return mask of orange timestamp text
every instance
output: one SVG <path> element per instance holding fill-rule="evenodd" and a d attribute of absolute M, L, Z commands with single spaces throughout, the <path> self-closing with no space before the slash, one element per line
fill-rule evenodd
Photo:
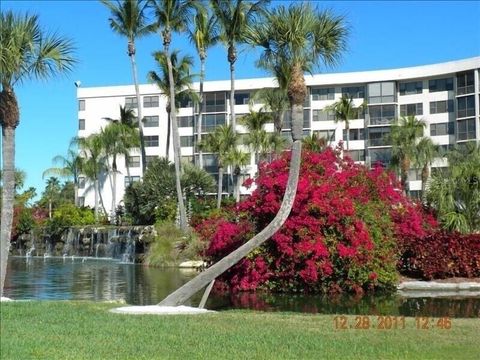
<path fill-rule="evenodd" d="M 334 330 L 347 330 L 351 329 L 356 330 L 370 330 L 374 329 L 379 330 L 385 330 L 406 329 L 408 324 L 406 323 L 408 322 L 404 316 L 387 316 L 389 315 L 371 316 L 363 315 L 353 316 L 338 315 L 333 318 Z M 420 330 L 439 329 L 444 330 L 448 330 L 452 328 L 452 320 L 448 317 L 433 318 L 431 317 L 414 317 L 413 328 Z M 408 318 L 409 322 L 412 318 Z"/>

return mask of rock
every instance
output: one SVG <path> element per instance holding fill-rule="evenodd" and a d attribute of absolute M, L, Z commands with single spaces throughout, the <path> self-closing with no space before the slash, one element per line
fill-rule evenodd
<path fill-rule="evenodd" d="M 195 261 L 196 260 L 189 260 L 191 261 L 186 261 L 179 264 L 178 267 L 181 268 L 196 268 L 194 269 L 202 268 L 206 267 L 207 264 L 203 261 L 199 260 Z"/>

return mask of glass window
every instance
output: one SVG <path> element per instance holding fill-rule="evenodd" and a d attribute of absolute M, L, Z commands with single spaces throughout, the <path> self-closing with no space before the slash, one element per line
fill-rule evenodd
<path fill-rule="evenodd" d="M 360 86 L 356 87 L 342 87 L 342 94 L 352 98 L 364 98 L 365 96 L 365 87 L 363 86 Z"/>
<path fill-rule="evenodd" d="M 204 167 L 205 171 L 206 171 L 209 173 L 214 173 L 218 172 L 218 161 L 216 155 L 210 154 L 205 154 L 203 155 Z"/>
<path fill-rule="evenodd" d="M 335 89 L 333 88 L 312 88 L 311 92 L 312 96 L 312 100 L 316 101 L 319 100 L 333 100 L 335 95 Z"/>
<path fill-rule="evenodd" d="M 418 103 L 414 104 L 406 104 L 400 105 L 400 116 L 408 116 L 423 115 L 423 104 L 421 103 Z"/>
<path fill-rule="evenodd" d="M 444 113 L 449 112 L 453 112 L 453 100 L 447 100 L 443 101 L 440 101 L 430 102 L 430 114 Z"/>
<path fill-rule="evenodd" d="M 329 142 L 331 142 L 335 141 L 335 129 L 330 129 L 326 130 L 322 130 L 314 131 L 313 133 L 320 139 L 322 138 Z"/>
<path fill-rule="evenodd" d="M 207 93 L 203 96 L 205 96 L 206 112 L 222 112 L 226 111 L 225 100 L 225 92 L 219 92 L 217 93 Z"/>
<path fill-rule="evenodd" d="M 140 167 L 140 156 L 129 156 L 127 159 L 126 166 L 132 168 L 136 167 Z"/>
<path fill-rule="evenodd" d="M 392 123 L 396 116 L 395 109 L 395 105 L 379 105 L 375 106 L 369 106 L 368 108 L 370 120 L 370 125 L 383 125 Z"/>
<path fill-rule="evenodd" d="M 249 103 L 250 93 L 248 92 L 235 92 L 234 97 L 235 104 L 238 105 L 248 104 Z"/>
<path fill-rule="evenodd" d="M 79 119 L 79 128 L 77 129 L 81 130 L 85 130 L 85 119 Z"/>
<path fill-rule="evenodd" d="M 443 78 L 445 79 L 441 79 L 431 80 L 429 82 L 429 92 L 437 92 L 442 91 L 453 90 L 453 78 Z"/>
<path fill-rule="evenodd" d="M 475 105 L 474 96 L 472 95 L 473 96 L 469 96 L 457 98 L 457 117 L 459 118 L 466 117 L 475 116 Z"/>
<path fill-rule="evenodd" d="M 377 103 L 387 103 L 395 101 L 395 82 L 383 82 L 381 83 L 376 83 L 368 84 L 368 102 L 372 104 Z"/>
<path fill-rule="evenodd" d="M 125 109 L 133 109 L 138 107 L 137 104 L 137 98 L 135 97 L 126 97 L 125 100 Z"/>
<path fill-rule="evenodd" d="M 193 147 L 193 140 L 194 140 L 193 136 L 180 136 L 180 143 L 181 147 Z"/>
<path fill-rule="evenodd" d="M 153 161 L 159 157 L 157 156 L 149 156 L 147 155 L 145 159 L 146 164 L 147 168 L 149 164 Z"/>
<path fill-rule="evenodd" d="M 84 177 L 78 177 L 78 188 L 80 189 L 84 189 L 85 187 L 86 182 L 86 178 Z"/>
<path fill-rule="evenodd" d="M 78 204 L 79 207 L 84 207 L 85 205 L 85 197 L 81 196 L 80 196 L 77 198 Z"/>
<path fill-rule="evenodd" d="M 446 123 L 430 124 L 430 136 L 437 136 L 454 134 L 454 122 L 444 122 Z"/>
<path fill-rule="evenodd" d="M 159 116 L 145 116 L 143 122 L 144 120 L 144 127 L 158 127 L 159 125 Z"/>
<path fill-rule="evenodd" d="M 351 158 L 352 160 L 356 162 L 361 161 L 365 161 L 365 150 L 348 150 L 350 151 L 345 151 L 345 154 Z"/>
<path fill-rule="evenodd" d="M 177 116 L 178 126 L 182 128 L 185 127 L 193 127 L 194 125 L 194 121 L 193 116 L 179 116 L 178 118 Z"/>
<path fill-rule="evenodd" d="M 159 137 L 157 136 L 144 136 L 144 141 L 145 147 L 154 147 L 159 146 Z"/>
<path fill-rule="evenodd" d="M 470 72 L 462 73 L 457 75 L 457 95 L 469 94 L 474 92 L 474 73 L 475 72 L 471 71 Z"/>
<path fill-rule="evenodd" d="M 349 140 L 351 141 L 364 140 L 364 132 L 365 132 L 363 128 L 359 129 L 349 129 Z M 343 139 L 346 140 L 347 138 L 347 132 L 344 128 L 343 133 Z"/>
<path fill-rule="evenodd" d="M 78 110 L 80 111 L 84 111 L 85 109 L 85 100 L 79 100 L 78 103 Z"/>
<path fill-rule="evenodd" d="M 175 99 L 179 102 L 179 108 L 192 108 L 194 103 L 191 97 L 185 94 L 182 95 L 184 96 L 179 96 Z"/>
<path fill-rule="evenodd" d="M 292 122 L 291 111 L 286 111 L 284 115 L 284 120 L 282 125 L 282 129 L 286 130 L 287 129 L 291 129 L 292 125 Z M 303 127 L 304 129 L 308 129 L 311 127 L 310 122 L 310 110 L 308 109 L 304 109 L 303 123 Z"/>
<path fill-rule="evenodd" d="M 389 149 L 373 149 L 369 150 L 370 160 L 371 165 L 380 165 L 384 167 L 387 167 L 391 160 L 391 149 L 387 148 Z"/>
<path fill-rule="evenodd" d="M 206 114 L 204 118 L 204 121 L 202 129 L 203 132 L 210 132 L 214 131 L 217 126 L 224 125 L 225 123 L 225 114 Z"/>
<path fill-rule="evenodd" d="M 334 111 L 314 110 L 312 112 L 312 121 L 334 121 L 335 119 L 335 115 Z"/>
<path fill-rule="evenodd" d="M 399 85 L 399 89 L 400 95 L 405 95 L 418 94 L 422 93 L 423 89 L 423 82 L 421 81 L 416 81 L 414 82 L 400 83 Z"/>
<path fill-rule="evenodd" d="M 389 140 L 391 128 L 389 127 L 377 127 L 375 128 L 369 128 L 368 131 L 368 146 L 387 146 L 391 145 Z"/>
<path fill-rule="evenodd" d="M 144 96 L 143 99 L 143 105 L 145 108 L 158 107 L 159 105 L 159 96 Z"/>
<path fill-rule="evenodd" d="M 127 187 L 134 182 L 136 182 L 140 181 L 140 176 L 125 176 L 124 181 L 124 186 Z"/>
<path fill-rule="evenodd" d="M 461 120 L 457 121 L 457 137 L 458 141 L 476 139 L 475 119 L 476 118 L 473 118 L 469 119 Z"/>

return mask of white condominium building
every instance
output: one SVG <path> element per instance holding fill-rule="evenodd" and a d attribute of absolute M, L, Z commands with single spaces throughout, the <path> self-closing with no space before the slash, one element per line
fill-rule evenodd
<path fill-rule="evenodd" d="M 429 136 L 446 151 L 451 146 L 469 141 L 480 141 L 480 82 L 479 77 L 480 57 L 438 64 L 395 69 L 358 72 L 305 75 L 309 93 L 304 112 L 304 135 L 315 134 L 325 138 L 333 145 L 346 139 L 345 123 L 335 121 L 334 114 L 323 109 L 341 98 L 342 94 L 352 96 L 356 105 L 366 104 L 365 112 L 358 113 L 358 119 L 350 121 L 349 147 L 351 157 L 356 161 L 372 164 L 378 162 L 387 163 L 390 158 L 391 149 L 388 139 L 391 125 L 397 117 L 413 115 L 427 123 L 424 135 Z M 127 86 L 79 87 L 77 91 L 78 105 L 78 137 L 85 137 L 98 132 L 109 123 L 106 118 L 118 119 L 120 115 L 119 106 L 136 109 L 138 105 L 133 84 Z M 153 84 L 140 85 L 147 164 L 154 157 L 165 157 L 167 152 L 167 125 L 166 96 Z M 220 81 L 207 81 L 204 86 L 206 106 L 201 128 L 205 134 L 230 121 L 230 106 L 229 102 L 230 80 Z M 177 113 L 182 160 L 195 162 L 196 110 L 190 102 L 182 104 Z M 257 89 L 277 86 L 273 78 L 235 80 L 235 112 L 237 119 L 249 112 L 250 95 Z M 142 175 L 139 150 L 133 150 L 129 159 L 118 159 L 117 190 L 117 205 L 121 203 L 126 186 L 131 182 L 140 180 Z M 93 207 L 94 203 L 93 185 L 81 177 L 79 195 L 80 202 Z M 101 191 L 107 212 L 111 211 L 112 191 L 108 177 L 106 173 L 100 180 Z M 204 168 L 215 176 L 217 171 L 215 154 L 204 154 Z M 410 191 L 415 192 L 421 189 L 420 174 L 413 169 L 409 175 Z M 242 170 L 245 176 L 255 176 L 256 166 L 252 156 L 251 164 Z M 444 160 L 439 159 L 433 163 L 433 170 L 447 165 Z M 284 134 L 288 138 L 290 125 L 288 115 L 284 122 Z M 237 120 L 237 131 L 241 134 L 247 133 L 241 122 Z M 231 177 L 227 174 L 224 179 L 227 190 L 230 185 Z M 173 162 L 173 149 L 170 140 L 169 159 Z M 274 132 L 273 124 L 267 124 L 266 131 Z M 255 104 L 253 109 L 258 110 L 263 105 Z M 130 166 L 127 175 L 126 160 Z M 195 83 L 193 88 L 198 89 L 199 84 Z M 242 188 L 241 192 L 245 194 L 247 189 Z"/>

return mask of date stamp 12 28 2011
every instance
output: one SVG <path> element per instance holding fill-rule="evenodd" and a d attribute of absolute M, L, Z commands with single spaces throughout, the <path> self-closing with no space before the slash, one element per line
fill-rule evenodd
<path fill-rule="evenodd" d="M 370 316 L 364 315 L 352 316 L 338 315 L 333 318 L 333 324 L 335 330 L 386 330 L 405 329 L 409 327 L 420 330 L 426 330 L 435 329 L 448 330 L 452 328 L 452 320 L 448 317 L 442 317 L 438 318 L 426 317 L 405 318 L 404 316 L 387 316 L 383 315 L 377 316 Z"/>

